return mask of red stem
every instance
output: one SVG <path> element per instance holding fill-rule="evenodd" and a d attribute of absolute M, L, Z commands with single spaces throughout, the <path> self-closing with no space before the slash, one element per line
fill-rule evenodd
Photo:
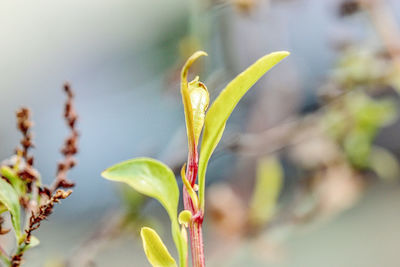
<path fill-rule="evenodd" d="M 191 246 L 192 256 L 192 261 L 193 267 L 205 267 L 205 261 L 203 245 L 202 228 L 203 219 L 203 215 L 201 211 L 196 207 L 194 207 L 193 203 L 184 185 L 183 187 L 183 192 L 184 208 L 190 211 L 193 215 L 192 221 L 189 226 Z M 194 146 L 188 156 L 188 164 L 186 172 L 187 178 L 190 184 L 194 186 L 196 180 L 198 168 L 198 157 L 197 148 Z"/>
<path fill-rule="evenodd" d="M 202 229 L 202 224 L 203 223 L 194 221 L 190 225 L 190 234 L 192 253 L 192 257 L 193 267 L 203 267 L 205 266 L 205 262 L 203 246 Z"/>

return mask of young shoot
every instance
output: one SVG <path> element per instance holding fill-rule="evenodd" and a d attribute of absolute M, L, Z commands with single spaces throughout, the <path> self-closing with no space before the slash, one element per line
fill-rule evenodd
<path fill-rule="evenodd" d="M 165 209 L 170 217 L 172 235 L 179 257 L 178 264 L 171 255 L 159 236 L 153 229 L 146 227 L 142 228 L 141 233 L 145 253 L 151 265 L 157 267 L 188 266 L 188 240 L 190 240 L 193 267 L 205 267 L 205 261 L 203 245 L 202 227 L 205 208 L 205 182 L 207 165 L 212 154 L 222 137 L 227 120 L 242 97 L 265 73 L 290 54 L 285 51 L 275 52 L 262 57 L 232 80 L 221 92 L 206 112 L 209 105 L 209 94 L 207 88 L 197 75 L 194 80 L 187 82 L 189 68 L 197 59 L 208 54 L 202 51 L 196 51 L 185 63 L 181 72 L 181 92 L 184 109 L 188 142 L 188 158 L 181 171 L 181 175 L 183 183 L 183 196 L 184 210 L 180 212 L 178 218 L 179 190 L 174 174 L 170 168 L 157 160 L 146 158 L 139 158 L 126 161 L 113 166 L 103 172 L 102 176 L 107 179 L 126 183 L 142 194 L 157 199 Z M 199 149 L 199 141 L 201 133 L 203 133 L 201 147 Z M 187 232 L 187 227 L 189 231 L 189 239 Z"/>

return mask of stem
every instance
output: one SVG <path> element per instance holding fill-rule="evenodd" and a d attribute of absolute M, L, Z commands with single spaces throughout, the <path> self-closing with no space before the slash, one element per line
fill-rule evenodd
<path fill-rule="evenodd" d="M 205 265 L 204 251 L 203 247 L 202 228 L 202 223 L 196 222 L 192 222 L 190 226 L 190 233 L 191 243 L 192 255 L 193 267 L 204 267 Z"/>
<path fill-rule="evenodd" d="M 11 266 L 11 262 L 4 249 L 0 246 L 0 258 L 3 262 L 4 264 L 5 262 L 6 266 Z"/>
<path fill-rule="evenodd" d="M 193 267 L 205 267 L 205 261 L 203 245 L 202 228 L 203 218 L 203 214 L 199 207 L 194 205 L 190 196 L 185 186 L 183 186 L 183 195 L 184 205 L 185 209 L 191 211 L 193 215 L 192 221 L 189 226 L 191 246 L 192 256 L 192 263 Z M 198 165 L 198 155 L 196 146 L 194 145 L 190 151 L 188 156 L 187 177 L 189 182 L 192 187 L 194 186 L 197 175 Z"/>

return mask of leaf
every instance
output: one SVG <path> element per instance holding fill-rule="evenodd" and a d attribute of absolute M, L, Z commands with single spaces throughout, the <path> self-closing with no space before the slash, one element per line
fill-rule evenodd
<path fill-rule="evenodd" d="M 20 207 L 18 194 L 14 188 L 6 181 L 5 180 L 0 178 L 0 203 L 2 203 L 7 209 L 10 212 L 12 224 L 16 235 L 18 245 L 21 242 L 22 238 L 21 228 L 20 221 Z"/>
<path fill-rule="evenodd" d="M 211 156 L 222 136 L 227 120 L 239 101 L 250 88 L 269 70 L 283 59 L 289 55 L 289 52 L 283 51 L 279 52 L 275 52 L 262 57 L 236 77 L 225 87 L 211 106 L 205 117 L 203 136 L 199 164 L 199 195 L 201 208 L 204 210 L 204 200 L 205 176 L 208 163 Z"/>
<path fill-rule="evenodd" d="M 25 187 L 24 183 L 17 174 L 14 170 L 7 166 L 2 166 L 0 170 L 1 174 L 7 179 L 20 196 L 24 194 L 25 192 Z"/>
<path fill-rule="evenodd" d="M 141 234 L 144 250 L 147 258 L 153 267 L 178 267 L 175 261 L 159 236 L 154 230 L 148 227 L 143 227 L 141 230 Z"/>
<path fill-rule="evenodd" d="M 191 102 L 192 117 L 193 123 L 193 130 L 195 139 L 195 143 L 198 144 L 199 137 L 203 128 L 205 117 L 205 113 L 208 107 L 209 103 L 209 95 L 208 91 L 206 87 L 203 83 L 199 81 L 198 75 L 194 80 L 189 83 L 189 94 Z"/>
<path fill-rule="evenodd" d="M 177 248 L 180 260 L 180 266 L 186 266 L 187 244 L 181 235 L 177 217 L 177 213 L 179 198 L 179 189 L 174 174 L 170 168 L 164 164 L 156 160 L 149 158 L 137 158 L 132 160 L 124 161 L 109 168 L 102 173 L 102 176 L 107 179 L 114 181 L 123 182 L 129 185 L 139 192 L 147 196 L 157 199 L 167 211 L 171 221 L 171 228 L 174 241 Z"/>
<path fill-rule="evenodd" d="M 192 151 L 194 146 L 197 146 L 198 141 L 202 128 L 203 128 L 205 112 L 208 106 L 209 102 L 209 95 L 208 91 L 206 87 L 203 83 L 199 82 L 199 78 L 197 76 L 192 82 L 188 83 L 187 80 L 188 72 L 190 67 L 199 57 L 208 55 L 203 51 L 197 51 L 187 60 L 182 69 L 181 74 L 181 90 L 182 98 L 184 109 L 187 133 L 188 139 L 189 151 Z"/>
<path fill-rule="evenodd" d="M 373 136 L 368 132 L 360 129 L 356 129 L 349 132 L 344 139 L 343 144 L 344 150 L 349 160 L 354 166 L 358 168 L 363 169 L 367 168 L 369 163 L 369 158 L 371 150 L 371 145 L 373 140 Z"/>
<path fill-rule="evenodd" d="M 171 217 L 176 217 L 179 197 L 179 190 L 173 173 L 167 166 L 160 162 L 149 158 L 138 158 L 119 163 L 109 168 L 102 173 L 102 176 L 107 179 L 126 183 L 142 194 L 155 198 L 161 203 Z"/>
<path fill-rule="evenodd" d="M 256 181 L 251 202 L 250 203 L 250 220 L 253 225 L 262 225 L 268 222 L 274 214 L 276 209 L 276 204 L 280 193 L 282 188 L 283 180 L 283 170 L 281 166 L 279 161 L 274 157 L 269 157 L 261 160 L 258 165 L 257 172 Z"/>
<path fill-rule="evenodd" d="M 197 209 L 199 208 L 198 203 L 198 197 L 192 186 L 188 180 L 187 180 L 185 172 L 186 167 L 186 163 L 182 166 L 181 171 L 181 175 L 184 186 L 186 188 L 187 192 L 189 195 L 193 203 L 193 207 Z"/>
<path fill-rule="evenodd" d="M 184 210 L 179 213 L 178 220 L 181 225 L 184 224 L 186 228 L 187 227 L 190 222 L 192 218 L 192 214 L 191 211 L 187 210 Z"/>
<path fill-rule="evenodd" d="M 384 126 L 388 125 L 396 121 L 398 117 L 397 105 L 393 99 L 386 98 L 378 99 L 374 99 L 366 94 L 365 92 L 360 91 L 356 91 L 347 95 L 345 99 L 346 100 L 346 104 L 350 113 L 354 118 L 356 125 L 366 131 L 370 131 L 378 128 Z"/>

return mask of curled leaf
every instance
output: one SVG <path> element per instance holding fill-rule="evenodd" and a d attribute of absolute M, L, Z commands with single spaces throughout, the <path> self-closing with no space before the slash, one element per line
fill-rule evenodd
<path fill-rule="evenodd" d="M 11 215 L 11 220 L 16 236 L 18 244 L 23 241 L 20 222 L 20 207 L 18 194 L 14 188 L 7 182 L 4 179 L 0 178 L 0 203 L 2 203 L 10 213 Z"/>
<path fill-rule="evenodd" d="M 178 267 L 174 259 L 170 254 L 167 248 L 157 233 L 152 229 L 148 227 L 143 227 L 141 230 L 141 236 L 145 253 L 149 261 L 153 267 Z"/>
<path fill-rule="evenodd" d="M 179 222 L 182 226 L 182 224 L 186 226 L 187 227 L 190 222 L 192 217 L 192 213 L 188 210 L 184 210 L 180 212 L 178 219 Z"/>
<path fill-rule="evenodd" d="M 204 123 L 205 113 L 209 103 L 209 95 L 208 91 L 206 87 L 203 83 L 199 81 L 199 77 L 197 77 L 192 81 L 189 84 L 187 80 L 188 71 L 190 67 L 199 57 L 208 55 L 202 51 L 197 51 L 188 59 L 182 69 L 181 76 L 181 91 L 184 109 L 189 147 L 190 150 L 197 145 Z"/>
<path fill-rule="evenodd" d="M 192 117 L 193 123 L 193 127 L 194 137 L 197 145 L 204 124 L 205 114 L 209 104 L 209 95 L 208 91 L 206 87 L 203 83 L 199 81 L 198 75 L 194 80 L 189 83 L 189 94 L 191 102 Z"/>
<path fill-rule="evenodd" d="M 203 136 L 199 164 L 199 199 L 202 210 L 204 208 L 204 200 L 205 176 L 208 162 L 212 154 L 220 140 L 224 131 L 226 122 L 239 101 L 250 88 L 269 70 L 283 59 L 289 55 L 289 52 L 283 51 L 269 54 L 261 58 L 233 79 L 223 90 L 211 106 L 205 117 Z"/>
<path fill-rule="evenodd" d="M 147 196 L 157 199 L 167 211 L 171 221 L 171 228 L 174 241 L 177 248 L 180 259 L 180 266 L 186 266 L 187 244 L 181 235 L 177 217 L 177 213 L 179 198 L 179 189 L 174 174 L 170 168 L 164 164 L 156 160 L 149 158 L 137 158 L 132 160 L 124 161 L 109 168 L 102 173 L 102 176 L 107 179 L 114 181 L 123 182 L 129 185 L 137 191 Z"/>
<path fill-rule="evenodd" d="M 193 203 L 193 205 L 195 208 L 199 208 L 198 203 L 199 203 L 197 194 L 195 193 L 194 189 L 191 185 L 189 181 L 187 180 L 185 172 L 186 167 L 186 163 L 182 166 L 181 171 L 181 175 L 183 183 Z"/>

